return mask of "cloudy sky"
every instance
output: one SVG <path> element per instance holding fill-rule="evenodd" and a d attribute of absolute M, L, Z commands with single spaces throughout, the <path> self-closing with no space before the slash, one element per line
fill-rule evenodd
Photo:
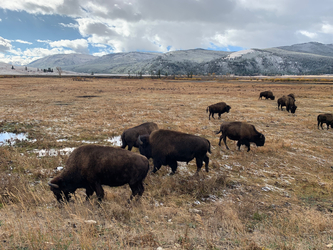
<path fill-rule="evenodd" d="M 34 0 L 1 0 L 0 9 L 0 61 L 8 63 L 25 65 L 37 59 L 50 55 L 68 53 L 81 53 L 99 56 L 111 53 L 134 51 L 149 51 L 164 52 L 178 50 L 198 48 L 234 51 L 252 48 L 266 48 L 314 41 L 326 44 L 333 44 L 333 0 L 327 0 L 92 0 L 54 0 L 50 1 Z"/>

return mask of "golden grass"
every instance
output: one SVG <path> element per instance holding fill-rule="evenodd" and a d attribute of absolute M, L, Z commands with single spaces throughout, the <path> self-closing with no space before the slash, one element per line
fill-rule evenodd
<path fill-rule="evenodd" d="M 159 247 L 167 249 L 324 249 L 333 242 L 332 192 L 333 182 L 333 158 L 332 154 L 333 130 L 318 130 L 316 120 L 318 113 L 332 112 L 332 100 L 333 86 L 329 84 L 312 84 L 307 81 L 294 83 L 274 82 L 224 80 L 212 81 L 157 79 L 91 79 L 87 81 L 75 81 L 71 78 L 0 78 L 0 119 L 2 131 L 16 132 L 27 132 L 32 142 L 19 142 L 14 146 L 0 146 L 0 249 L 155 249 Z M 110 146 L 106 139 L 119 135 L 126 129 L 147 121 L 154 121 L 162 128 L 176 130 L 199 135 L 211 140 L 212 150 L 208 173 L 201 171 L 199 177 L 193 177 L 196 170 L 195 161 L 179 167 L 175 176 L 169 176 L 170 168 L 163 166 L 155 175 L 147 175 L 144 195 L 140 200 L 127 203 L 131 191 L 128 186 L 115 188 L 105 187 L 106 197 L 101 206 L 96 205 L 96 196 L 86 202 L 83 190 L 78 190 L 73 202 L 59 206 L 47 185 L 48 179 L 55 175 L 56 168 L 64 165 L 68 156 L 64 155 L 40 157 L 32 149 L 58 149 L 83 145 L 88 141 Z M 218 145 L 219 135 L 214 134 L 222 121 L 248 121 L 267 137 L 265 147 L 251 146 L 250 153 L 243 147 L 237 152 L 235 141 L 227 140 L 230 150 Z M 288 93 L 295 93 L 298 108 L 295 115 L 277 110 L 277 98 Z M 230 113 L 222 115 L 222 119 L 208 120 L 207 106 L 223 100 L 232 107 Z M 259 93 L 265 90 L 273 90 L 276 100 L 258 100 Z"/>

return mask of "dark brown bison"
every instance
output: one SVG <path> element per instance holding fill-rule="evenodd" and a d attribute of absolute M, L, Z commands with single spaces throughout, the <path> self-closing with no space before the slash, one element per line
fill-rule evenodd
<path fill-rule="evenodd" d="M 153 158 L 154 167 L 153 172 L 154 173 L 161 168 L 162 165 L 169 165 L 172 170 L 172 174 L 176 173 L 177 167 L 177 161 L 185 162 L 189 163 L 192 159 L 196 158 L 197 172 L 198 174 L 203 164 L 203 160 L 205 164 L 206 173 L 208 170 L 209 157 L 207 156 L 207 152 L 211 153 L 210 142 L 206 139 L 198 136 L 175 131 L 169 130 L 165 130 L 162 129 L 154 131 L 149 135 L 139 136 L 139 150 L 141 154 L 145 155 L 148 159 Z"/>
<path fill-rule="evenodd" d="M 327 127 L 328 130 L 329 128 L 330 124 L 332 129 L 333 127 L 333 114 L 327 113 L 323 114 L 319 114 L 317 117 L 318 124 L 317 125 L 319 130 L 319 124 L 323 130 L 323 123 L 326 123 Z"/>
<path fill-rule="evenodd" d="M 95 192 L 100 202 L 104 195 L 104 191 L 101 185 L 107 185 L 111 187 L 124 185 L 128 183 L 132 191 L 131 200 L 137 193 L 140 197 L 144 191 L 143 182 L 149 170 L 149 163 L 147 158 L 139 154 L 135 153 L 119 148 L 110 147 L 95 145 L 85 145 L 74 150 L 67 160 L 65 169 L 48 183 L 51 189 L 59 202 L 63 201 L 63 196 L 68 202 L 70 198 L 70 194 L 75 192 L 79 188 L 85 188 L 87 197 L 88 198 Z"/>
<path fill-rule="evenodd" d="M 225 113 L 226 111 L 228 114 L 231 108 L 231 107 L 224 102 L 221 102 L 214 104 L 207 107 L 206 112 L 210 111 L 209 112 L 209 121 L 210 119 L 211 114 L 213 119 L 214 118 L 215 120 L 214 115 L 216 113 L 218 113 L 219 119 L 221 118 L 221 114 Z"/>
<path fill-rule="evenodd" d="M 271 91 L 263 91 L 265 92 L 261 92 L 259 98 L 260 99 L 262 99 L 262 97 L 266 97 L 264 98 L 267 99 L 275 100 L 275 97 Z"/>
<path fill-rule="evenodd" d="M 237 145 L 239 151 L 241 145 L 246 145 L 249 149 L 246 151 L 250 151 L 250 142 L 254 143 L 258 146 L 264 146 L 265 140 L 265 136 L 261 133 L 258 132 L 253 125 L 245 123 L 246 122 L 225 122 L 221 124 L 220 129 L 219 131 L 216 131 L 216 134 L 222 133 L 219 140 L 219 146 L 221 146 L 221 140 L 223 139 L 225 145 L 228 150 L 230 150 L 229 149 L 226 143 L 226 139 L 227 137 L 232 140 L 238 140 Z"/>
<path fill-rule="evenodd" d="M 130 152 L 133 146 L 134 147 L 138 148 L 140 146 L 137 144 L 137 140 L 139 136 L 140 135 L 151 134 L 151 132 L 158 129 L 158 125 L 155 123 L 151 122 L 147 122 L 140 125 L 128 129 L 123 132 L 121 136 L 122 144 L 121 148 L 125 148 L 127 145 Z"/>
<path fill-rule="evenodd" d="M 289 112 L 290 111 L 291 113 L 295 113 L 295 112 L 297 108 L 297 106 L 295 104 L 295 100 L 290 96 L 282 96 L 282 97 L 278 99 L 277 104 L 278 102 L 278 109 L 279 109 L 281 105 L 281 110 L 283 110 L 283 106 L 286 106 L 286 110 Z"/>

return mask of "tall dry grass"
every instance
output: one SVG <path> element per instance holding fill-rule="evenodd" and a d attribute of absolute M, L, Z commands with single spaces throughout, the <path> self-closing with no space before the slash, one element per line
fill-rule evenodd
<path fill-rule="evenodd" d="M 332 148 L 333 130 L 317 130 L 316 117 L 321 112 L 332 112 L 332 85 L 326 84 L 281 83 L 245 81 L 207 81 L 144 79 L 93 79 L 89 81 L 74 81 L 70 79 L 14 78 L 0 78 L 0 118 L 2 131 L 27 132 L 34 141 L 18 142 L 13 146 L 0 146 L 0 243 L 2 249 L 155 249 L 159 247 L 167 249 L 325 249 L 333 243 L 332 232 L 332 169 L 333 163 Z M 196 170 L 195 160 L 186 165 L 180 164 L 176 175 L 169 176 L 170 169 L 164 165 L 155 175 L 148 175 L 145 181 L 145 191 L 142 198 L 129 204 L 127 200 L 131 193 L 128 186 L 113 188 L 105 187 L 107 198 L 99 205 L 95 196 L 89 201 L 85 200 L 84 190 L 78 190 L 72 202 L 59 206 L 47 185 L 48 179 L 57 174 L 57 167 L 64 165 L 68 156 L 64 155 L 40 157 L 33 149 L 60 149 L 79 146 L 88 143 L 110 144 L 106 139 L 119 135 L 126 129 L 147 121 L 154 121 L 162 128 L 176 130 L 199 135 L 210 140 L 212 147 L 208 174 L 202 170 L 198 177 L 193 176 Z M 219 136 L 214 133 L 223 121 L 248 121 L 267 137 L 265 147 L 251 146 L 250 153 L 244 148 L 237 152 L 235 142 L 227 140 L 230 150 L 218 145 Z M 277 110 L 276 101 L 257 100 L 262 90 L 272 90 L 276 97 L 291 93 L 295 94 L 298 108 L 295 115 Z M 222 120 L 208 120 L 207 106 L 223 100 L 232 107 L 230 113 L 222 115 Z"/>

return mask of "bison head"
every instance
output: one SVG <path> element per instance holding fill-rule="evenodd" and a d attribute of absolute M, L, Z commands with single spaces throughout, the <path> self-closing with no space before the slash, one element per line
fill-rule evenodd
<path fill-rule="evenodd" d="M 64 197 L 68 202 L 70 198 L 69 193 L 70 192 L 65 189 L 67 188 L 63 188 L 60 180 L 56 180 L 54 179 L 47 184 L 49 185 L 51 190 L 54 194 L 58 202 L 62 202 Z"/>
<path fill-rule="evenodd" d="M 256 141 L 255 142 L 256 145 L 259 146 L 264 146 L 265 142 L 265 136 L 263 134 L 259 133 L 259 134 Z"/>
<path fill-rule="evenodd" d="M 147 157 L 147 159 L 153 158 L 152 157 L 152 152 L 151 145 L 149 141 L 149 136 L 148 134 L 146 135 L 140 135 L 137 140 L 137 144 L 139 145 L 139 150 L 140 154 L 141 154 Z"/>
<path fill-rule="evenodd" d="M 228 104 L 225 109 L 228 114 L 231 108 Z"/>
<path fill-rule="evenodd" d="M 275 96 L 271 96 L 270 98 L 271 100 L 275 100 Z"/>
<path fill-rule="evenodd" d="M 295 113 L 295 112 L 297 108 L 297 106 L 295 105 L 291 107 L 291 113 Z"/>

